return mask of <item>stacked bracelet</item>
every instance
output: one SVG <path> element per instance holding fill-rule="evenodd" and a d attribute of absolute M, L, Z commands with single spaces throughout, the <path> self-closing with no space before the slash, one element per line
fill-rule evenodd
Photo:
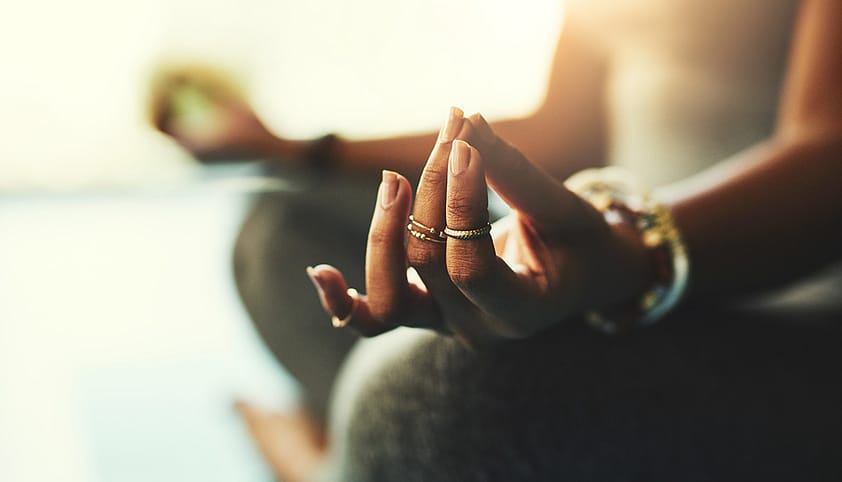
<path fill-rule="evenodd" d="M 610 316 L 603 312 L 593 311 L 585 314 L 589 323 L 605 332 L 614 333 L 625 331 L 636 325 L 647 325 L 658 321 L 677 305 L 687 288 L 689 277 L 689 261 L 685 245 L 667 206 L 656 201 L 640 189 L 627 172 L 619 168 L 611 167 L 600 169 L 588 169 L 575 174 L 565 182 L 566 187 L 585 199 L 608 218 L 618 215 L 630 220 L 640 234 L 643 242 L 651 256 L 656 277 L 655 283 L 632 305 L 613 310 Z"/>

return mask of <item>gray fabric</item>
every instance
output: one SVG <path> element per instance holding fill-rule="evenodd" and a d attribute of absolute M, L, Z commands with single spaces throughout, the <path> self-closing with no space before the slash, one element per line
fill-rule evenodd
<path fill-rule="evenodd" d="M 453 339 L 405 328 L 358 345 L 343 373 L 334 410 L 333 452 L 321 480 L 364 481 L 654 481 L 839 480 L 842 475 L 838 437 L 842 430 L 842 389 L 837 370 L 842 364 L 840 315 L 785 317 L 770 314 L 724 311 L 678 315 L 652 328 L 621 337 L 605 337 L 572 322 L 529 340 L 507 343 L 478 352 L 468 350 Z"/>
<path fill-rule="evenodd" d="M 331 327 L 329 318 L 321 307 L 315 290 L 305 273 L 305 266 L 326 263 L 339 267 L 346 275 L 349 286 L 364 286 L 364 258 L 366 237 L 379 179 L 375 176 L 365 179 L 338 176 L 316 178 L 299 176 L 294 182 L 302 188 L 301 192 L 263 194 L 257 197 L 237 239 L 234 256 L 235 277 L 241 297 L 259 333 L 272 352 L 283 365 L 302 385 L 308 406 L 319 419 L 323 420 L 336 374 L 348 351 L 357 338 L 346 330 L 337 330 Z"/>

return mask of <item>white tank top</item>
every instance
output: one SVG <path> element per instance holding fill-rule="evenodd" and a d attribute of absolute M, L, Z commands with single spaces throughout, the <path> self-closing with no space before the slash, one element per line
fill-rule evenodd
<path fill-rule="evenodd" d="M 568 19 L 609 53 L 608 110 L 611 163 L 626 167 L 651 187 L 682 179 L 721 161 L 769 137 L 773 132 L 799 0 L 569 0 Z M 807 281 L 769 297 L 777 307 L 842 310 L 842 264 Z"/>
<path fill-rule="evenodd" d="M 769 136 L 773 128 L 798 0 L 572 0 L 569 19 L 583 24 L 586 31 L 609 51 L 608 110 L 610 122 L 611 162 L 627 167 L 653 186 L 683 178 L 732 155 Z"/>

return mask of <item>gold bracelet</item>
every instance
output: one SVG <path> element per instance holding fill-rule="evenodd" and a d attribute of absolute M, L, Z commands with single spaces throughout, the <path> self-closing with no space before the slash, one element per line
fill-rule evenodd
<path fill-rule="evenodd" d="M 690 266 L 687 250 L 674 219 L 666 205 L 655 200 L 641 189 L 630 174 L 621 168 L 610 167 L 599 169 L 588 169 L 575 174 L 565 181 L 566 187 L 586 200 L 607 217 L 620 213 L 631 216 L 643 242 L 656 264 L 656 280 L 654 285 L 646 291 L 630 310 L 626 306 L 617 311 L 634 312 L 631 317 L 610 316 L 595 310 L 585 314 L 590 324 L 608 333 L 616 333 L 626 331 L 636 325 L 649 325 L 661 319 L 679 303 L 688 286 Z"/>

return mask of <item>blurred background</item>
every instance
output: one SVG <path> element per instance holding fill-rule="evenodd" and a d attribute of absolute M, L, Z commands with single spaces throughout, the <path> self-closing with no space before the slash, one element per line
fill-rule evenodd
<path fill-rule="evenodd" d="M 540 103 L 564 9 L 560 0 L 387 1 L 181 0 L 35 0 L 2 3 L 0 22 L 0 481 L 271 480 L 230 405 L 238 397 L 280 409 L 296 404 L 296 388 L 261 343 L 239 301 L 230 269 L 231 247 L 252 192 L 263 189 L 295 190 L 294 184 L 262 182 L 253 164 L 237 163 L 203 166 L 151 126 L 148 120 L 149 83 L 164 66 L 198 63 L 214 67 L 240 86 L 268 125 L 283 136 L 309 138 L 333 131 L 349 137 L 366 137 L 437 128 L 451 104 L 495 118 L 525 114 Z"/>

